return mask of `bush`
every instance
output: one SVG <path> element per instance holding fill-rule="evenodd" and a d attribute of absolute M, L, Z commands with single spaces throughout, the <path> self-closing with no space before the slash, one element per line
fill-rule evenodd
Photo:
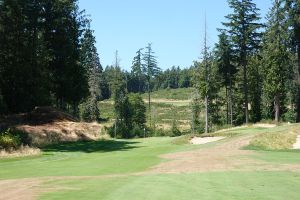
<path fill-rule="evenodd" d="M 182 132 L 178 129 L 177 124 L 177 123 L 174 119 L 171 130 L 171 135 L 169 136 L 173 137 L 177 137 L 182 135 Z"/>
<path fill-rule="evenodd" d="M 166 131 L 162 129 L 152 128 L 148 128 L 146 132 L 147 132 L 146 135 L 146 137 L 162 137 L 169 136 L 171 135 L 170 131 Z"/>
<path fill-rule="evenodd" d="M 117 138 L 119 139 L 124 138 L 129 139 L 130 137 L 129 130 L 125 124 L 122 122 L 120 120 L 117 124 L 117 128 L 115 122 L 112 127 L 107 128 L 107 133 L 113 138 Z"/>
<path fill-rule="evenodd" d="M 11 149 L 18 149 L 20 146 L 25 145 L 29 145 L 31 144 L 31 140 L 28 135 L 28 134 L 25 133 L 20 131 L 9 129 L 8 129 L 5 131 L 0 133 L 0 149 L 10 150 Z"/>
<path fill-rule="evenodd" d="M 96 99 L 89 97 L 88 99 L 79 106 L 79 111 L 80 119 L 83 121 L 89 122 L 98 121 L 100 118 L 100 111 L 99 111 Z"/>
<path fill-rule="evenodd" d="M 141 138 L 146 136 L 146 130 L 138 125 L 135 124 L 132 129 L 130 133 L 131 136 L 133 137 L 137 137 Z"/>
<path fill-rule="evenodd" d="M 283 120 L 287 122 L 294 123 L 296 122 L 296 112 L 290 109 L 285 113 L 283 115 Z"/>

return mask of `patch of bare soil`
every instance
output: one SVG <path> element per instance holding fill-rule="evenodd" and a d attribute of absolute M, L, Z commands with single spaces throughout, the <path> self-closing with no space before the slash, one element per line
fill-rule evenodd
<path fill-rule="evenodd" d="M 240 148 L 247 146 L 251 140 L 252 136 L 244 136 L 242 137 L 236 138 L 219 144 L 213 147 L 184 152 L 175 153 L 163 155 L 162 158 L 169 160 L 151 168 L 147 173 L 183 173 L 206 172 L 217 171 L 240 170 L 281 170 L 300 171 L 300 165 L 289 165 L 269 164 L 269 163 L 249 158 L 249 155 L 254 155 L 256 152 L 249 150 L 243 150 Z"/>
<path fill-rule="evenodd" d="M 37 199 L 37 195 L 39 190 L 39 186 L 41 185 L 42 181 L 38 179 L 20 179 L 16 180 L 0 180 L 0 200 L 21 200 L 19 199 L 26 200 L 32 200 Z"/>

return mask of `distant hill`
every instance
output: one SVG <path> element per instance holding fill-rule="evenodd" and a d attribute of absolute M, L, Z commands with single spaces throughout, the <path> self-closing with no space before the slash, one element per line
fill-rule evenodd
<path fill-rule="evenodd" d="M 190 104 L 191 100 L 191 95 L 194 89 L 195 88 L 180 88 L 178 89 L 166 89 L 155 91 L 151 93 L 152 117 L 152 121 L 154 121 L 157 128 L 161 128 L 162 129 L 167 130 L 171 129 L 174 119 L 179 127 L 178 128 L 182 131 L 189 131 L 191 127 L 190 125 L 190 121 L 192 118 L 191 108 Z M 112 100 L 107 100 L 99 103 L 102 118 L 109 118 L 112 122 L 114 118 L 114 112 L 113 114 L 114 109 Z M 148 103 L 148 94 L 142 94 L 143 99 L 146 104 Z M 149 117 L 148 105 L 147 108 L 147 112 L 146 116 Z"/>

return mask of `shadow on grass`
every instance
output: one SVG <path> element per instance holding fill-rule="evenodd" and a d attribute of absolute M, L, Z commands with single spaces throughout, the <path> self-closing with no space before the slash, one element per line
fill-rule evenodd
<path fill-rule="evenodd" d="M 103 152 L 122 151 L 126 151 L 131 149 L 140 148 L 140 146 L 135 145 L 139 143 L 140 142 L 126 141 L 105 140 L 100 140 L 98 141 L 92 141 L 72 142 L 49 145 L 42 148 L 44 152 L 79 152 L 91 153 L 96 152 Z"/>

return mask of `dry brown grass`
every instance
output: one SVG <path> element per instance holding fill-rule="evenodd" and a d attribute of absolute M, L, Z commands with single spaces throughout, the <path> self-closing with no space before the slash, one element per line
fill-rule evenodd
<path fill-rule="evenodd" d="M 56 109 L 48 107 L 44 107 L 40 108 L 36 108 L 33 112 L 8 116 L 0 120 L 0 127 L 11 128 L 27 133 L 31 140 L 31 144 L 35 146 L 39 146 L 44 145 L 61 142 L 69 142 L 83 140 L 95 140 L 109 137 L 105 132 L 104 124 L 79 122 L 77 119 L 68 114 Z"/>
<path fill-rule="evenodd" d="M 26 125 L 20 125 L 16 127 L 16 129 L 24 132 L 28 133 L 33 145 L 37 145 L 38 146 L 43 145 L 60 142 L 69 142 L 83 140 L 95 140 L 109 137 L 105 134 L 104 126 L 97 123 L 72 122 L 55 122 L 55 123 L 39 125 L 38 126 Z"/>
<path fill-rule="evenodd" d="M 39 155 L 41 153 L 40 149 L 27 146 L 22 146 L 17 150 L 8 151 L 6 150 L 1 150 L 0 153 L 0 158 L 12 158 L 21 157 L 32 156 Z"/>

